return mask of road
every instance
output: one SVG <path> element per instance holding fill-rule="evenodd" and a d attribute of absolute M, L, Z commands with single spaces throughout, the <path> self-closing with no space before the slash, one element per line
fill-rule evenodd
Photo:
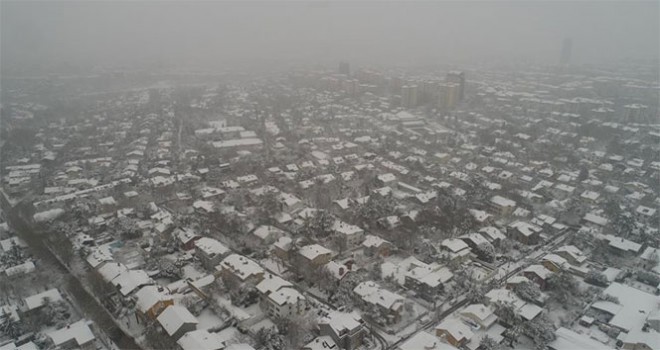
<path fill-rule="evenodd" d="M 18 236 L 28 244 L 33 254 L 40 259 L 43 264 L 47 264 L 56 268 L 65 280 L 66 291 L 74 298 L 74 301 L 83 312 L 85 317 L 92 320 L 100 331 L 104 332 L 120 349 L 142 349 L 135 343 L 133 338 L 125 334 L 115 323 L 111 316 L 97 301 L 94 297 L 87 293 L 78 279 L 71 275 L 67 269 L 53 254 L 47 247 L 40 236 L 20 214 L 21 203 L 12 209 L 4 197 L 0 195 L 2 205 L 8 224 L 17 232 Z"/>

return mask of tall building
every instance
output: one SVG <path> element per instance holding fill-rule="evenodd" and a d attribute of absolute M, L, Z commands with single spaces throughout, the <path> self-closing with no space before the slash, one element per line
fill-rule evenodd
<path fill-rule="evenodd" d="M 418 93 L 418 89 L 417 85 L 406 85 L 401 88 L 402 93 L 401 94 L 401 103 L 402 107 L 407 108 L 412 108 L 417 106 Z"/>
<path fill-rule="evenodd" d="M 464 99 L 465 83 L 465 73 L 460 71 L 452 71 L 447 74 L 446 81 L 449 83 L 457 84 L 458 86 L 458 102 L 462 101 Z"/>
<path fill-rule="evenodd" d="M 350 66 L 348 62 L 343 61 L 339 63 L 339 74 L 351 75 L 350 74 Z"/>
<path fill-rule="evenodd" d="M 450 110 L 454 108 L 458 105 L 459 101 L 460 91 L 461 88 L 459 84 L 455 83 L 446 83 L 444 84 L 440 84 L 438 92 L 438 107 L 444 110 Z"/>
<path fill-rule="evenodd" d="M 570 38 L 566 38 L 563 40 L 562 47 L 560 61 L 561 66 L 562 65 L 566 65 L 570 63 L 572 52 L 572 39 Z"/>

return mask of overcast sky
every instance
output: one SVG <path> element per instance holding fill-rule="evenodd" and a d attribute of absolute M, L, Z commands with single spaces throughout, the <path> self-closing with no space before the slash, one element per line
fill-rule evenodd
<path fill-rule="evenodd" d="M 32 2 L 1 2 L 1 56 L 3 69 L 35 65 L 129 65 L 137 63 L 159 63 L 184 68 L 211 67 L 221 69 L 247 62 L 252 63 L 285 62 L 293 64 L 333 64 L 341 59 L 363 64 L 413 64 L 440 61 L 531 60 L 543 63 L 558 63 L 563 37 L 573 38 L 573 62 L 588 63 L 624 58 L 649 58 L 659 56 L 659 2 L 601 1 L 552 1 L 408 2 L 311 3 L 270 1 L 244 3 L 183 1 L 173 2 L 144 0 L 116 2 Z"/>

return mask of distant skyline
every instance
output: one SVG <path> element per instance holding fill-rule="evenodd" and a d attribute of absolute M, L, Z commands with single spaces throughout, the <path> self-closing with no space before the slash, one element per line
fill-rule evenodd
<path fill-rule="evenodd" d="M 410 65 L 449 62 L 501 61 L 522 60 L 546 64 L 559 63 L 563 39 L 572 38 L 571 64 L 597 63 L 629 58 L 638 59 L 657 59 L 659 50 L 659 5 L 657 1 L 637 2 L 580 1 L 560 2 L 547 1 L 419 2 L 282 2 L 274 1 L 239 3 L 235 2 L 157 1 L 85 2 L 3 2 L 1 6 L 1 60 L 3 72 L 36 68 L 51 69 L 62 65 L 74 67 L 156 65 L 181 68 L 230 69 L 246 65 L 295 64 L 336 64 L 343 59 L 355 64 L 395 64 Z"/>

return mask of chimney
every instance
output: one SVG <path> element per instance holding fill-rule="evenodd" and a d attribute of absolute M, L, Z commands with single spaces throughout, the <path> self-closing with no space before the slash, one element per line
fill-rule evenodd
<path fill-rule="evenodd" d="M 344 274 L 344 269 L 345 268 L 341 267 L 339 269 L 339 274 L 340 276 Z"/>

